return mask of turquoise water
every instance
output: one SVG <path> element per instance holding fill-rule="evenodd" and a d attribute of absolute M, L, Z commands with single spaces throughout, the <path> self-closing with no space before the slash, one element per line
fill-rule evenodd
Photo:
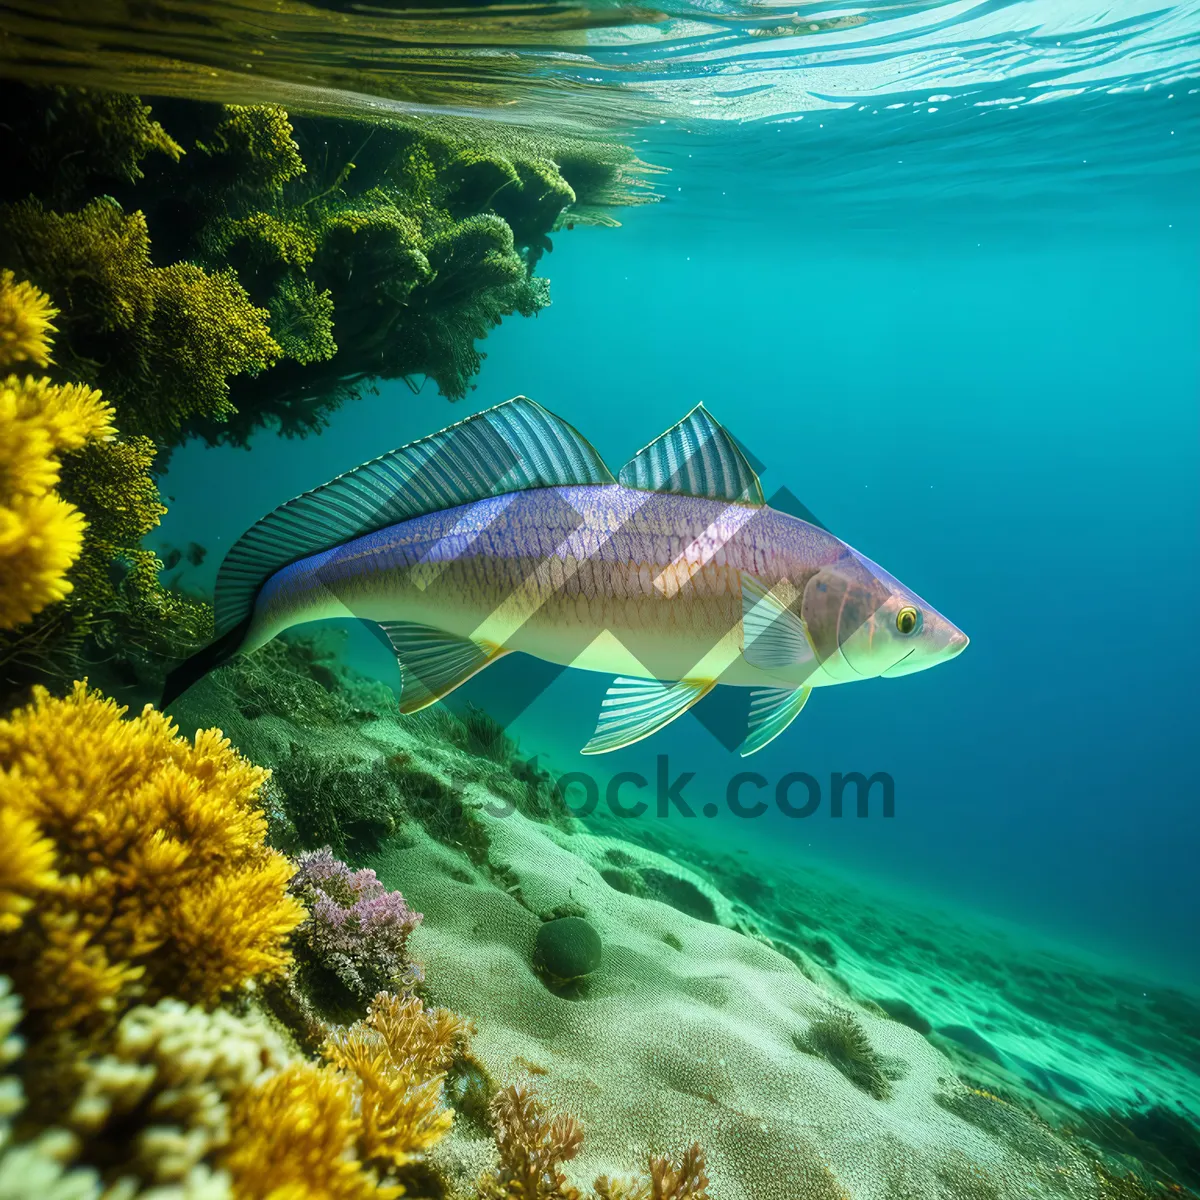
<path fill-rule="evenodd" d="M 533 321 L 511 320 L 492 334 L 477 389 L 458 406 L 396 385 L 341 410 L 322 438 L 290 443 L 260 434 L 252 451 L 183 449 L 166 477 L 175 545 L 194 537 L 219 551 L 268 508 L 349 466 L 515 394 L 526 393 L 578 426 L 614 467 L 701 401 L 761 460 L 766 494 L 787 488 L 837 534 L 901 578 L 972 636 L 970 649 L 953 663 L 910 677 L 818 692 L 799 720 L 750 764 L 773 784 L 790 771 L 888 773 L 895 781 L 895 817 L 830 817 L 827 799 L 810 819 L 739 819 L 723 804 L 727 782 L 746 765 L 713 733 L 742 719 L 715 696 L 654 739 L 601 759 L 582 760 L 608 679 L 509 658 L 460 693 L 509 721 L 523 748 L 560 772 L 589 769 L 602 789 L 619 770 L 656 778 L 658 754 L 697 777 L 686 789 L 694 837 L 830 863 L 1024 923 L 1180 983 L 1199 977 L 1196 780 L 1190 748 L 1198 665 L 1189 599 L 1200 587 L 1197 463 L 1200 292 L 1197 287 L 1200 95 L 1176 84 L 1144 93 L 1075 97 L 1044 105 L 847 109 L 733 127 L 647 126 L 639 152 L 666 167 L 662 203 L 622 213 L 622 228 L 563 231 L 542 269 L 552 280 L 553 306 Z M 371 672 L 395 685 L 395 669 L 380 646 L 363 636 L 357 651 Z M 722 812 L 708 821 L 698 811 L 715 798 Z M 237 483 L 213 497 L 213 474 Z"/>

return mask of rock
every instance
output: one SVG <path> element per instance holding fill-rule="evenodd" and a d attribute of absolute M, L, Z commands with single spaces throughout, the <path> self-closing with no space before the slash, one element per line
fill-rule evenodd
<path fill-rule="evenodd" d="M 556 983 L 566 983 L 591 974 L 601 966 L 603 950 L 600 937 L 593 925 L 583 917 L 568 916 L 544 922 L 537 932 L 534 955 L 534 966 L 545 976 Z"/>

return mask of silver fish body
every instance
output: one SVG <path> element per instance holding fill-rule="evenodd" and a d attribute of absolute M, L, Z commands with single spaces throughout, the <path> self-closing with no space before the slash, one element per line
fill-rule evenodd
<path fill-rule="evenodd" d="M 524 652 L 552 663 L 616 675 L 585 753 L 606 753 L 650 736 L 722 684 L 752 689 L 744 754 L 755 753 L 789 726 L 817 687 L 922 670 L 954 656 L 968 643 L 963 633 L 893 577 L 819 525 L 770 508 L 744 451 L 700 405 L 613 474 L 578 430 L 523 396 L 370 461 L 282 505 L 247 531 L 226 556 L 216 583 L 216 641 L 171 672 L 164 693 L 164 705 L 217 665 L 303 622 L 347 616 L 375 622 L 393 649 L 401 672 L 400 712 L 409 714 L 438 701 L 505 653 Z"/>
<path fill-rule="evenodd" d="M 623 675 L 671 681 L 700 675 L 741 687 L 822 686 L 864 677 L 845 659 L 837 625 L 843 606 L 818 613 L 808 626 L 815 643 L 826 647 L 816 663 L 766 669 L 748 662 L 742 653 L 744 576 L 796 598 L 821 571 L 841 568 L 841 578 L 860 593 L 863 635 L 873 638 L 883 598 L 875 576 L 845 543 L 821 528 L 781 512 L 695 497 L 641 491 L 616 484 L 521 491 L 417 517 L 299 561 L 276 574 L 262 590 L 247 642 L 250 649 L 303 621 L 339 616 L 418 623 L 567 666 Z"/>

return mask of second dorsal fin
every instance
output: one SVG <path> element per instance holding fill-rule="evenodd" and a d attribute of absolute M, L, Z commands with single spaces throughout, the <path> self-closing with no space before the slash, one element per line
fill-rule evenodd
<path fill-rule="evenodd" d="M 622 467 L 618 475 L 619 482 L 633 488 L 762 506 L 765 502 L 757 475 L 730 434 L 699 404 L 682 420 L 655 439 Z"/>
<path fill-rule="evenodd" d="M 520 396 L 355 468 L 277 508 L 250 528 L 230 550 L 219 571 L 215 592 L 216 629 L 221 634 L 248 617 L 261 586 L 276 571 L 300 559 L 413 517 L 514 491 L 541 487 L 612 484 L 613 477 L 594 448 L 569 424 L 526 397 Z"/>

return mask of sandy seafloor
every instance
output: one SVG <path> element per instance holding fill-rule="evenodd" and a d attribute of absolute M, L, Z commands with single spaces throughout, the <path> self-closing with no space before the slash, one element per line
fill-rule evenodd
<path fill-rule="evenodd" d="M 676 1153 L 697 1139 L 705 1146 L 714 1194 L 724 1200 L 1006 1200 L 1032 1196 L 1095 1200 L 1118 1194 L 1097 1184 L 1098 1153 L 1111 1170 L 1188 1185 L 1195 1162 L 1188 1120 L 1200 1109 L 1200 1002 L 1183 991 L 1133 977 L 968 914 L 953 916 L 802 860 L 772 862 L 716 849 L 667 824 L 492 815 L 496 797 L 520 794 L 526 770 L 502 734 L 489 753 L 472 752 L 447 735 L 446 716 L 398 720 L 386 687 L 341 675 L 349 721 L 304 712 L 305 680 L 276 653 L 271 671 L 256 679 L 253 665 L 218 672 L 191 692 L 175 711 L 183 729 L 218 723 L 242 751 L 291 780 L 287 763 L 303 748 L 312 795 L 292 795 L 290 803 L 351 807 L 370 792 L 385 808 L 392 801 L 367 784 L 382 763 L 400 783 L 386 835 L 356 857 L 425 915 L 411 945 L 425 969 L 425 996 L 474 1019 L 477 1060 L 498 1085 L 525 1079 L 556 1110 L 574 1113 L 585 1127 L 585 1145 L 568 1174 L 582 1188 L 599 1174 L 627 1175 L 651 1153 Z M 576 986 L 553 990 L 536 969 L 535 943 L 542 923 L 565 916 L 585 917 L 601 938 L 601 965 Z M 467 1195 L 494 1152 L 489 1130 L 463 1115 L 436 1155 L 451 1198 Z M 853 1021 L 884 1084 L 874 1088 L 813 1040 L 820 1023 L 837 1014 Z"/>

